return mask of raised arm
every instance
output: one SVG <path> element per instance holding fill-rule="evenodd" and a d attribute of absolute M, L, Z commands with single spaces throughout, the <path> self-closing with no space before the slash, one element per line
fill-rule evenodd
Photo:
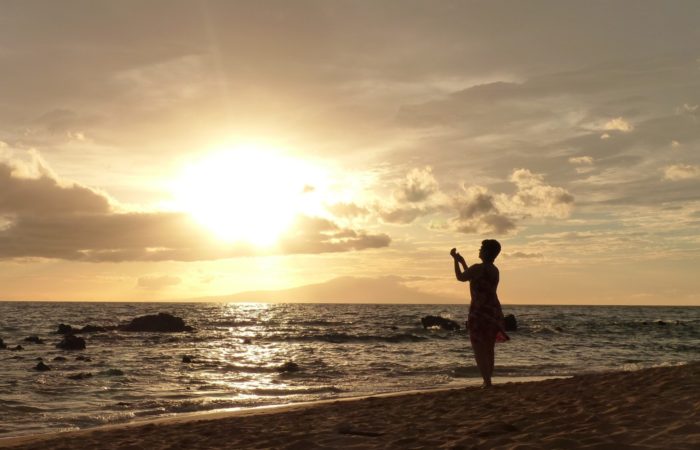
<path fill-rule="evenodd" d="M 466 262 L 464 258 L 453 248 L 449 254 L 453 257 L 454 263 L 454 267 L 456 279 L 459 281 L 464 282 L 468 281 L 468 267 Z"/>

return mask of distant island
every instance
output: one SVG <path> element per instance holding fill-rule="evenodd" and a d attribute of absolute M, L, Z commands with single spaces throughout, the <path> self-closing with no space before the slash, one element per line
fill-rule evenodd
<path fill-rule="evenodd" d="M 271 290 L 249 291 L 228 295 L 194 298 L 189 300 L 197 301 L 254 302 L 294 302 L 323 303 L 327 302 L 338 303 L 346 302 L 361 303 L 389 303 L 438 304 L 466 302 L 466 293 L 464 298 L 438 295 L 407 287 L 403 278 L 396 276 L 389 276 L 373 278 L 344 276 L 335 278 L 326 282 L 314 284 L 310 284 L 283 290 Z"/>

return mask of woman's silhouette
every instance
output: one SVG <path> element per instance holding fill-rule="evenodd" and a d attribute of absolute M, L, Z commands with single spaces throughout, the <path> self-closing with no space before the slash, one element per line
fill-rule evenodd
<path fill-rule="evenodd" d="M 500 242 L 490 239 L 483 241 L 478 255 L 482 262 L 468 267 L 464 258 L 453 248 L 450 253 L 454 260 L 455 277 L 462 282 L 469 281 L 471 298 L 468 321 L 469 334 L 477 365 L 484 381 L 483 387 L 490 387 L 494 367 L 495 351 L 495 343 L 510 339 L 505 332 L 502 309 L 497 294 L 497 288 L 499 281 L 499 272 L 494 262 L 501 249 Z"/>

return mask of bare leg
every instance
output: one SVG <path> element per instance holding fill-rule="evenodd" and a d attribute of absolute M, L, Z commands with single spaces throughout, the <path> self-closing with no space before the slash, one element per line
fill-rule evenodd
<path fill-rule="evenodd" d="M 482 376 L 484 382 L 484 386 L 487 387 L 491 386 L 491 374 L 493 369 L 491 356 L 489 354 L 489 343 L 473 340 L 471 341 L 477 366 Z"/>
<path fill-rule="evenodd" d="M 488 365 L 487 376 L 490 382 L 492 377 L 494 369 L 495 361 L 495 342 L 493 341 L 485 344 L 486 349 L 487 353 L 487 363 Z"/>

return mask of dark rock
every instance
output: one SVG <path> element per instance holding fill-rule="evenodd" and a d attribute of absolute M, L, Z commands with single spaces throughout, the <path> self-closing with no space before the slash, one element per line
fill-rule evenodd
<path fill-rule="evenodd" d="M 66 350 L 82 350 L 86 348 L 86 343 L 84 338 L 73 335 L 66 335 L 63 340 L 56 345 L 56 347 Z"/>
<path fill-rule="evenodd" d="M 16 346 L 15 347 L 10 349 L 12 351 L 21 351 L 25 349 L 20 345 L 18 345 Z"/>
<path fill-rule="evenodd" d="M 554 327 L 554 330 L 558 332 L 563 332 L 563 328 L 559 326 L 555 326 L 557 327 Z"/>
<path fill-rule="evenodd" d="M 42 362 L 39 362 L 35 367 L 34 369 L 38 371 L 47 371 L 51 370 L 51 368 Z"/>
<path fill-rule="evenodd" d="M 182 360 L 183 363 L 192 363 L 194 358 L 192 356 L 188 355 L 183 355 Z"/>
<path fill-rule="evenodd" d="M 663 326 L 667 325 L 666 322 L 662 321 L 663 320 L 659 320 L 655 323 L 658 325 Z"/>
<path fill-rule="evenodd" d="M 90 357 L 84 355 L 80 355 L 76 357 L 76 360 L 79 361 L 91 362 L 92 361 Z"/>
<path fill-rule="evenodd" d="M 94 377 L 93 376 L 93 374 L 88 372 L 81 372 L 81 373 L 70 375 L 67 376 L 68 379 L 77 380 L 81 380 Z"/>
<path fill-rule="evenodd" d="M 67 361 L 67 358 L 66 358 L 62 356 L 57 356 L 53 358 L 53 361 L 58 361 L 60 362 Z"/>
<path fill-rule="evenodd" d="M 505 326 L 505 330 L 508 331 L 517 331 L 518 326 L 516 318 L 513 314 L 507 314 L 504 318 Z"/>
<path fill-rule="evenodd" d="M 87 325 L 83 327 L 82 327 L 79 332 L 82 333 L 103 332 L 105 332 L 114 327 L 105 327 L 93 325 Z"/>
<path fill-rule="evenodd" d="M 36 335 L 32 335 L 32 336 L 27 337 L 23 340 L 26 342 L 28 342 L 36 344 L 42 344 L 45 342 L 37 336 Z"/>
<path fill-rule="evenodd" d="M 299 365 L 291 361 L 288 361 L 283 364 L 277 368 L 277 371 L 281 373 L 290 372 L 296 372 L 300 370 L 300 369 Z"/>
<path fill-rule="evenodd" d="M 439 327 L 443 329 L 451 331 L 456 331 L 461 329 L 460 325 L 455 321 L 439 316 L 435 316 L 429 315 L 421 318 L 421 322 L 424 329 L 432 327 Z"/>
<path fill-rule="evenodd" d="M 4 342 L 2 338 L 0 338 L 0 349 L 6 349 L 7 347 L 7 346 Z"/>
<path fill-rule="evenodd" d="M 64 324 L 62 323 L 58 325 L 58 330 L 54 333 L 59 334 L 72 334 L 78 331 L 79 330 L 74 329 L 71 325 Z"/>
<path fill-rule="evenodd" d="M 243 344 L 252 344 L 252 340 L 249 338 L 244 338 L 242 341 Z"/>
<path fill-rule="evenodd" d="M 128 324 L 119 327 L 122 331 L 141 332 L 174 332 L 193 331 L 192 327 L 186 325 L 183 319 L 167 313 L 160 313 L 156 315 L 148 315 L 135 318 Z"/>

